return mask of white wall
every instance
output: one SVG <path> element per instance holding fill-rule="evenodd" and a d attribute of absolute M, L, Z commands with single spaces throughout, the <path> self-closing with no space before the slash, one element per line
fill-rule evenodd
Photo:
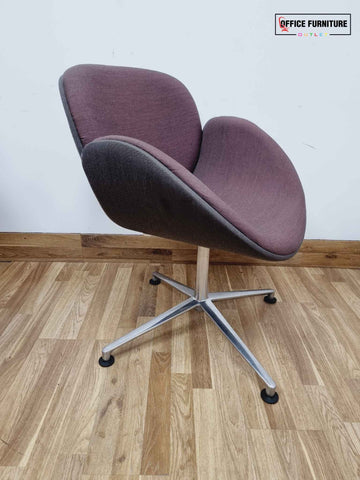
<path fill-rule="evenodd" d="M 127 232 L 108 220 L 97 203 L 82 171 L 79 157 L 69 131 L 58 93 L 57 80 L 67 67 L 80 63 L 96 63 L 145 67 L 170 73 L 186 84 L 196 100 L 203 123 L 214 115 L 237 115 L 254 121 L 278 141 L 295 164 L 304 185 L 308 209 L 307 238 L 360 239 L 360 121 L 359 28 L 360 6 L 358 0 L 311 0 L 293 1 L 253 0 L 249 2 L 238 0 L 184 0 L 177 2 L 166 0 L 35 0 L 31 1 L 3 2 L 1 13 L 0 48 L 0 231 L 82 232 Z M 283 38 L 274 36 L 274 12 L 351 12 L 353 16 L 353 36 L 317 39 Z"/>

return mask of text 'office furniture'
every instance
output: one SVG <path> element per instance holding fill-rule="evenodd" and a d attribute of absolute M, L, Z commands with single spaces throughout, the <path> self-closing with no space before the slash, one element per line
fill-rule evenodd
<path fill-rule="evenodd" d="M 186 300 L 119 339 L 104 347 L 99 362 L 103 367 L 114 364 L 113 350 L 194 307 L 201 308 L 219 328 L 264 382 L 265 387 L 260 394 L 266 403 L 276 403 L 278 399 L 275 383 L 213 303 L 223 299 L 238 298 L 261 295 L 268 304 L 276 303 L 273 289 L 220 292 L 208 292 L 207 284 L 209 260 L 209 248 L 217 248 L 273 260 L 284 260 L 293 256 L 301 245 L 304 235 L 306 216 L 303 190 L 295 169 L 287 156 L 272 138 L 251 122 L 233 117 L 220 117 L 211 119 L 202 130 L 196 105 L 184 85 L 174 78 L 163 73 L 135 68 L 95 65 L 79 65 L 68 69 L 60 79 L 60 90 L 70 127 L 82 160 L 83 167 L 92 188 L 105 213 L 117 224 L 130 229 L 198 245 L 196 288 L 188 287 L 156 271 L 149 283 L 157 286 L 162 280 L 188 296 Z"/>

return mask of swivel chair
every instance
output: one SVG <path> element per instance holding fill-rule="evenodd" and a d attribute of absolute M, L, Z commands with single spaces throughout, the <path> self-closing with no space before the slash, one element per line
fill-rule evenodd
<path fill-rule="evenodd" d="M 103 348 L 99 362 L 104 368 L 114 364 L 113 351 L 122 345 L 152 330 L 179 315 L 196 307 L 202 309 L 219 328 L 264 382 L 265 387 L 261 392 L 262 399 L 270 405 L 279 401 L 275 383 L 214 304 L 222 299 L 240 298 L 258 295 L 271 305 L 276 302 L 273 289 L 232 291 L 228 292 L 208 292 L 209 248 L 216 248 L 277 261 L 289 259 L 297 252 L 303 240 L 306 220 L 304 193 L 295 169 L 287 156 L 272 138 L 254 124 L 246 120 L 233 117 L 219 117 L 211 119 L 202 129 L 196 105 L 184 85 L 169 75 L 144 69 L 96 65 L 78 65 L 67 70 L 60 79 L 60 91 L 67 118 L 89 182 L 103 210 L 114 222 L 124 227 L 146 233 L 187 242 L 198 245 L 196 287 L 190 288 L 158 272 L 153 273 L 150 283 L 157 286 L 162 280 L 187 296 L 186 300 Z"/>

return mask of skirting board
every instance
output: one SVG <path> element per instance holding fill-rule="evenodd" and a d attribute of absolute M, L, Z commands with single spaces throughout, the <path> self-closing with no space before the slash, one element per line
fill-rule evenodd
<path fill-rule="evenodd" d="M 147 235 L 65 234 L 31 233 L 0 233 L 0 261 L 115 261 L 120 262 L 183 263 L 192 263 L 196 261 L 196 246 L 180 242 Z M 211 262 L 221 264 L 271 265 L 317 267 L 360 268 L 360 241 L 309 240 L 305 240 L 299 252 L 292 258 L 283 262 L 270 262 L 220 250 L 211 250 Z"/>

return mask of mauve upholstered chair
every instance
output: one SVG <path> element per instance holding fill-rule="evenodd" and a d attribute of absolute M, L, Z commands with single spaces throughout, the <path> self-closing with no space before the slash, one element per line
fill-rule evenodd
<path fill-rule="evenodd" d="M 209 251 L 211 247 L 276 261 L 288 259 L 296 253 L 303 241 L 306 217 L 304 194 L 297 174 L 289 158 L 273 139 L 253 123 L 243 119 L 232 117 L 213 118 L 202 128 L 196 106 L 190 94 L 183 84 L 169 75 L 144 69 L 96 65 L 78 65 L 67 70 L 60 79 L 60 91 L 67 118 L 89 182 L 103 210 L 116 223 L 124 227 L 146 233 L 196 244 L 198 249 L 196 288 L 188 287 L 155 271 L 149 283 L 157 286 L 162 280 L 189 297 L 178 305 L 103 348 L 99 363 L 104 367 L 114 364 L 113 350 L 194 307 L 202 309 L 219 328 L 264 382 L 265 387 L 260 393 L 266 403 L 277 403 L 278 397 L 274 381 L 246 346 L 215 305 L 217 300 L 262 295 L 268 304 L 276 303 L 273 289 L 235 291 L 209 293 L 207 286 Z"/>

